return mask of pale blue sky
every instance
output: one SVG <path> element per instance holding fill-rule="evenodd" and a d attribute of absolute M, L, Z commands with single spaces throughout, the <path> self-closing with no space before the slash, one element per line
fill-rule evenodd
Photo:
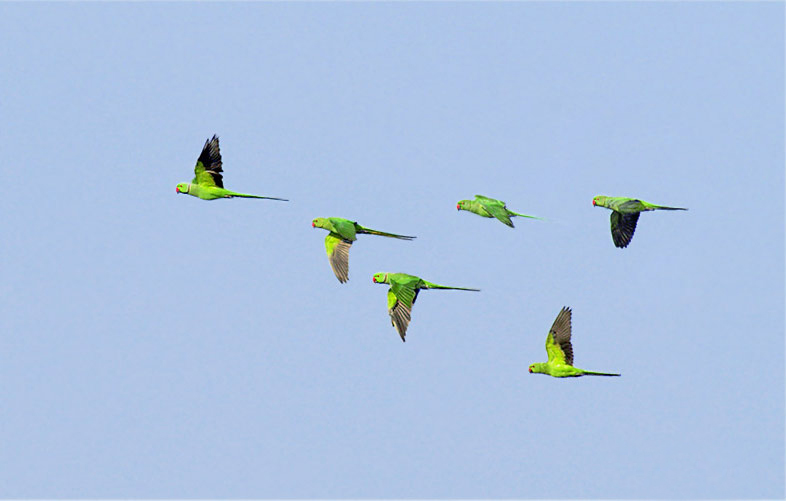
<path fill-rule="evenodd" d="M 252 3 L 0 4 L 0 124 L 5 182 L 0 295 L 0 497 L 768 497 L 784 497 L 784 5 L 780 3 L 526 3 Z M 227 188 L 290 199 L 289 203 L 240 199 L 209 202 L 175 194 L 175 183 L 189 180 L 203 141 L 216 132 L 220 136 Z M 621 378 L 556 379 L 526 373 L 529 363 L 545 360 L 544 336 L 562 305 L 572 306 L 576 366 L 623 373 Z M 385 288 L 370 282 L 376 271 L 406 271 L 439 283 L 483 289 L 481 293 L 427 291 L 419 296 L 406 343 L 401 343 L 385 310 Z M 324 232 L 309 226 L 314 216 L 343 216 L 380 230 L 419 236 L 411 243 L 363 235 L 351 251 L 349 284 L 338 284 L 324 254 Z M 643 214 L 630 248 L 615 249 L 609 233 L 609 212 L 590 205 L 593 195 L 631 196 L 691 210 Z M 517 220 L 516 230 L 454 209 L 456 201 L 478 193 L 501 198 L 514 210 L 546 217 L 548 222 Z"/>

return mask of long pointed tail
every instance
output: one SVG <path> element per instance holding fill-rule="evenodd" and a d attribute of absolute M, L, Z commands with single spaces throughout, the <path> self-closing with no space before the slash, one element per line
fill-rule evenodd
<path fill-rule="evenodd" d="M 685 208 L 673 207 L 663 206 L 655 206 L 656 209 L 663 210 L 681 210 L 685 211 L 689 209 Z"/>
<path fill-rule="evenodd" d="M 408 236 L 389 233 L 371 229 L 361 226 L 359 233 L 376 235 L 381 236 L 406 240 L 411 240 L 417 237 L 412 236 Z"/>
<path fill-rule="evenodd" d="M 260 196 L 247 194 L 237 193 L 233 193 L 232 196 L 235 197 L 249 198 L 262 199 L 276 200 L 281 201 L 290 201 L 287 199 L 272 197 Z"/>
<path fill-rule="evenodd" d="M 534 216 L 528 215 L 523 214 L 512 211 L 509 210 L 509 213 L 516 216 L 528 218 L 533 219 L 541 220 L 545 220 L 545 218 L 538 217 Z"/>
<path fill-rule="evenodd" d="M 432 283 L 428 282 L 426 282 L 427 288 L 432 289 L 437 289 L 456 290 L 471 291 L 475 291 L 479 292 L 481 290 L 479 289 L 469 288 L 455 287 L 445 286 Z"/>
<path fill-rule="evenodd" d="M 606 373 L 587 371 L 583 371 L 582 375 L 604 376 L 622 376 L 619 374 L 610 373 Z"/>

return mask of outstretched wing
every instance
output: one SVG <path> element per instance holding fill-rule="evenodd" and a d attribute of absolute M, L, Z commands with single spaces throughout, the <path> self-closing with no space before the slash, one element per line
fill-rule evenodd
<path fill-rule="evenodd" d="M 410 285 L 394 281 L 391 281 L 391 286 L 388 295 L 388 308 L 392 322 L 404 342 L 407 328 L 411 319 L 411 309 L 417 297 L 418 290 Z"/>
<path fill-rule="evenodd" d="M 546 347 L 549 363 L 560 363 L 569 365 L 573 365 L 573 353 L 571 341 L 571 318 L 572 314 L 571 309 L 567 307 L 563 307 L 554 322 L 547 337 L 546 343 Z"/>
<path fill-rule="evenodd" d="M 488 198 L 481 195 L 475 195 L 477 200 L 482 206 L 487 211 L 494 217 L 505 224 L 510 227 L 514 227 L 504 203 L 498 200 Z"/>
<path fill-rule="evenodd" d="M 195 168 L 195 177 L 192 183 L 207 186 L 215 186 L 223 189 L 222 163 L 219 146 L 219 140 L 217 135 L 214 135 L 211 140 L 207 140 L 197 161 Z"/>
<path fill-rule="evenodd" d="M 401 301 L 397 297 L 391 288 L 388 292 L 388 309 L 391 321 L 403 341 L 405 341 L 405 337 L 408 326 L 411 320 L 411 306 L 407 306 Z"/>
<path fill-rule="evenodd" d="M 623 214 L 614 210 L 612 210 L 610 218 L 612 239 L 616 247 L 621 248 L 627 247 L 633 237 L 640 214 L 640 213 Z"/>
<path fill-rule="evenodd" d="M 412 307 L 406 305 L 398 299 L 391 288 L 388 292 L 388 312 L 390 315 L 390 321 L 396 329 L 402 341 L 406 341 L 405 337 L 407 334 L 407 327 L 409 327 L 409 322 L 412 318 Z"/>
<path fill-rule="evenodd" d="M 335 233 L 331 232 L 325 237 L 325 246 L 331 267 L 335 275 L 342 284 L 348 281 L 348 266 L 349 250 L 352 244 L 350 241 L 345 240 Z"/>

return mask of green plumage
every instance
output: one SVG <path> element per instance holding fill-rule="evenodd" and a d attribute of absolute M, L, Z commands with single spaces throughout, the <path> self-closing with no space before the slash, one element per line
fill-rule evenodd
<path fill-rule="evenodd" d="M 635 232 L 640 213 L 645 211 L 662 210 L 689 210 L 685 208 L 662 206 L 653 204 L 637 199 L 618 197 L 596 196 L 593 200 L 593 206 L 598 206 L 607 208 L 611 210 L 610 223 L 612 238 L 616 247 L 621 248 L 627 247 L 631 241 Z"/>
<path fill-rule="evenodd" d="M 620 374 L 605 373 L 588 371 L 573 367 L 573 350 L 571 340 L 571 332 L 572 312 L 569 307 L 563 307 L 554 322 L 547 336 L 546 343 L 546 349 L 549 360 L 545 363 L 534 363 L 529 366 L 529 373 L 541 373 L 550 375 L 554 377 L 577 377 L 586 375 L 607 376 L 619 376 Z"/>
<path fill-rule="evenodd" d="M 543 219 L 536 217 L 523 214 L 512 211 L 506 208 L 506 203 L 502 201 L 490 198 L 480 195 L 475 195 L 475 200 L 460 200 L 457 204 L 457 210 L 463 210 L 472 212 L 483 217 L 489 218 L 493 217 L 512 228 L 514 227 L 511 218 L 516 216 L 534 219 Z"/>
<path fill-rule="evenodd" d="M 411 319 L 411 310 L 421 289 L 440 289 L 474 291 L 480 291 L 478 289 L 444 286 L 429 282 L 417 276 L 401 273 L 389 273 L 381 272 L 373 275 L 373 283 L 389 284 L 390 288 L 387 295 L 387 305 L 392 324 L 396 329 L 403 341 L 405 341 L 406 332 Z"/>
<path fill-rule="evenodd" d="M 312 227 L 324 228 L 330 232 L 325 239 L 325 247 L 332 270 L 339 281 L 344 283 L 348 281 L 348 266 L 349 250 L 352 244 L 356 239 L 356 234 L 368 234 L 406 240 L 411 240 L 417 237 L 401 235 L 379 231 L 364 227 L 353 221 L 336 217 L 316 218 L 312 221 Z"/>
<path fill-rule="evenodd" d="M 213 200 L 221 198 L 231 198 L 238 197 L 287 201 L 286 199 L 245 194 L 225 189 L 223 184 L 222 163 L 218 138 L 215 134 L 211 139 L 207 140 L 194 168 L 195 176 L 191 183 L 179 183 L 176 188 L 177 193 L 187 194 L 205 200 Z"/>

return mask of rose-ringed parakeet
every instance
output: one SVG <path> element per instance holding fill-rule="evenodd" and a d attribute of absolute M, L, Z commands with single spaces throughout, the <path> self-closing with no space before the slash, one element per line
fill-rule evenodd
<path fill-rule="evenodd" d="M 616 247 L 625 249 L 632 240 L 640 213 L 644 211 L 663 210 L 689 210 L 684 208 L 662 206 L 653 204 L 637 199 L 618 197 L 596 196 L 593 200 L 593 206 L 601 206 L 612 210 L 610 219 L 612 239 Z"/>
<path fill-rule="evenodd" d="M 364 227 L 353 221 L 336 217 L 316 218 L 312 221 L 312 227 L 327 229 L 329 233 L 325 239 L 325 246 L 331 267 L 339 282 L 344 283 L 348 281 L 348 253 L 352 244 L 356 239 L 356 234 L 370 234 L 405 240 L 411 240 L 417 237 L 388 233 Z"/>
<path fill-rule="evenodd" d="M 392 324 L 396 329 L 403 341 L 405 341 L 406 331 L 411 319 L 411 310 L 421 289 L 445 289 L 471 291 L 480 291 L 478 289 L 443 286 L 429 282 L 419 277 L 402 273 L 389 273 L 381 272 L 373 275 L 373 283 L 390 284 L 387 297 L 387 305 Z"/>
<path fill-rule="evenodd" d="M 204 200 L 213 200 L 221 198 L 229 198 L 238 197 L 287 201 L 286 199 L 253 195 L 234 192 L 223 188 L 222 161 L 219 146 L 219 138 L 215 135 L 210 139 L 206 140 L 205 144 L 194 168 L 195 176 L 191 183 L 179 183 L 176 188 L 176 192 L 191 195 Z"/>
<path fill-rule="evenodd" d="M 472 212 L 483 217 L 489 218 L 494 217 L 511 228 L 515 227 L 510 218 L 516 216 L 534 219 L 543 219 L 538 217 L 517 213 L 506 208 L 506 203 L 502 201 L 490 198 L 480 195 L 475 195 L 475 200 L 460 200 L 456 205 L 457 210 L 464 210 Z"/>
<path fill-rule="evenodd" d="M 563 307 L 553 323 L 546 340 L 546 349 L 548 356 L 548 363 L 534 363 L 529 366 L 529 372 L 546 374 L 556 377 L 577 377 L 586 375 L 603 376 L 621 376 L 616 374 L 586 371 L 573 366 L 573 351 L 571 341 L 571 308 Z"/>

